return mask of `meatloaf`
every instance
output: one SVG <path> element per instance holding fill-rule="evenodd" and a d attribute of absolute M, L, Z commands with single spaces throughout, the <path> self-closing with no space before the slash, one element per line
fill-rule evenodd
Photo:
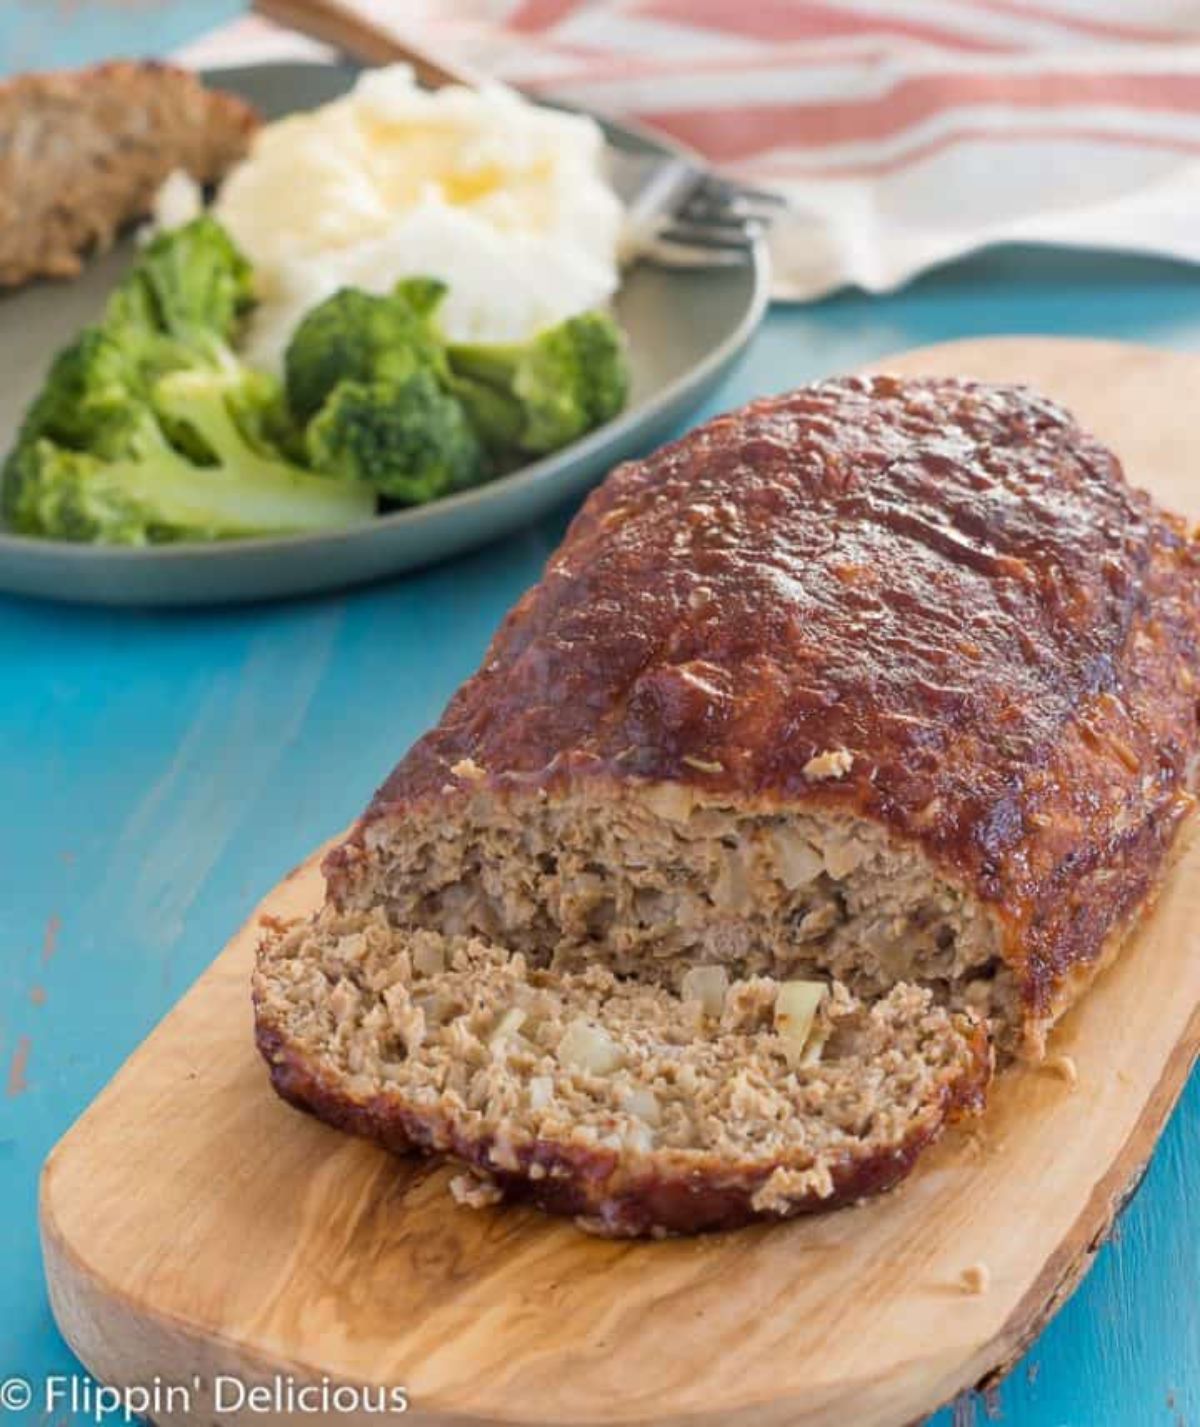
<path fill-rule="evenodd" d="M 35 277 L 70 277 L 79 273 L 84 253 L 108 246 L 122 226 L 148 213 L 159 186 L 173 170 L 184 170 L 200 183 L 216 181 L 243 154 L 258 123 L 256 111 L 235 96 L 205 88 L 195 75 L 176 67 L 150 62 L 119 61 L 73 72 L 20 75 L 0 85 L 0 288 L 21 284 Z"/>
<path fill-rule="evenodd" d="M 459 1191 L 470 1202 L 515 1192 L 611 1235 L 690 1231 L 824 1207 L 894 1184 L 952 1115 L 980 1107 L 994 1056 L 1040 1056 L 1047 1029 L 1098 968 L 1156 888 L 1197 779 L 1200 549 L 1183 524 L 1126 483 L 1118 460 L 1054 403 L 1020 387 L 874 376 L 826 381 L 716 419 L 645 460 L 619 466 L 585 504 L 541 580 L 506 617 L 481 666 L 385 783 L 347 841 L 327 858 L 328 905 L 310 921 L 267 928 L 254 981 L 258 1038 L 277 1090 L 295 1104 L 393 1148 L 450 1153 L 473 1170 Z"/>

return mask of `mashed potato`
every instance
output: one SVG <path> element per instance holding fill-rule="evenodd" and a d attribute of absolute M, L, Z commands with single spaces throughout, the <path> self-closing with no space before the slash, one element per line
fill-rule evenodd
<path fill-rule="evenodd" d="M 456 339 L 518 340 L 542 326 L 607 301 L 615 291 L 622 207 L 604 176 L 604 137 L 592 119 L 539 108 L 506 88 L 421 90 L 406 66 L 369 71 L 343 100 L 264 126 L 250 154 L 226 179 L 213 210 L 254 263 L 262 299 L 248 341 L 247 356 L 274 367 L 302 313 L 343 285 L 385 292 L 403 275 L 434 275 L 448 283 L 449 295 L 441 314 L 445 329 Z"/>

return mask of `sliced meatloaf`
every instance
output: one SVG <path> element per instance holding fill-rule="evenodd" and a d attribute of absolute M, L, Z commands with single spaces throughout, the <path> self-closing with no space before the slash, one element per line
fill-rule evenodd
<path fill-rule="evenodd" d="M 954 1111 L 979 1105 L 993 1042 L 1001 1054 L 1039 1055 L 1045 1033 L 1153 894 L 1197 778 L 1200 550 L 1183 525 L 1126 484 L 1118 461 L 1055 405 L 1022 388 L 879 376 L 825 382 L 715 420 L 646 460 L 619 467 L 585 505 L 542 579 L 506 618 L 481 667 L 384 785 L 351 836 L 326 862 L 329 907 L 313 922 L 267 932 L 255 982 L 259 1040 L 282 1095 L 387 1145 L 441 1150 L 613 1233 L 695 1229 L 830 1204 L 893 1183 Z"/>
<path fill-rule="evenodd" d="M 259 980 L 260 1037 L 282 1095 L 400 1152 L 412 1148 L 455 1155 L 481 1176 L 459 1191 L 469 1203 L 506 1190 L 603 1234 L 625 1236 L 729 1227 L 759 1216 L 780 1216 L 860 1198 L 895 1185 L 953 1111 L 981 1106 L 991 1064 L 982 1025 L 939 1008 L 927 990 L 898 986 L 868 1007 L 839 985 L 702 975 L 677 994 L 654 977 L 619 977 L 602 961 L 563 971 L 483 938 L 396 929 L 381 908 L 365 913 L 327 909 L 316 921 L 281 931 L 269 947 Z"/>
<path fill-rule="evenodd" d="M 119 61 L 73 72 L 20 75 L 0 85 L 0 287 L 15 286 L 36 277 L 69 277 L 79 273 L 85 253 L 108 246 L 121 227 L 148 213 L 160 183 L 174 170 L 184 170 L 201 183 L 217 181 L 244 152 L 259 121 L 254 110 L 236 96 L 206 88 L 193 73 L 167 65 Z"/>

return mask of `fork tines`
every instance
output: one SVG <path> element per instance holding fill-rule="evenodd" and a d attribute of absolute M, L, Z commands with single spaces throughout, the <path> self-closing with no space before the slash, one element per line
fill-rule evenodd
<path fill-rule="evenodd" d="M 633 250 L 640 255 L 670 266 L 722 266 L 743 261 L 763 236 L 774 217 L 786 204 L 782 196 L 722 178 L 685 159 L 677 158 L 662 167 L 633 201 L 629 215 Z"/>

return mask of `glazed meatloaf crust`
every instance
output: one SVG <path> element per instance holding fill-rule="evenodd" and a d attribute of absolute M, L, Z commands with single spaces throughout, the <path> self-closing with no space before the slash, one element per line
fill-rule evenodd
<path fill-rule="evenodd" d="M 616 1234 L 706 1228 L 827 1205 L 895 1182 L 951 1113 L 980 1104 L 990 1053 L 1039 1055 L 1046 1030 L 1104 960 L 1156 887 L 1196 781 L 1200 552 L 1183 525 L 1125 482 L 1118 460 L 1054 404 L 1022 388 L 880 376 L 828 381 L 717 419 L 644 461 L 620 466 L 586 503 L 538 585 L 508 615 L 480 668 L 385 783 L 351 836 L 327 861 L 329 905 L 313 922 L 267 932 L 255 981 L 259 1040 L 279 1091 L 295 1103 L 390 1146 L 450 1151 L 498 1183 Z"/>
<path fill-rule="evenodd" d="M 173 170 L 181 169 L 203 184 L 217 180 L 245 151 L 259 120 L 254 109 L 233 95 L 207 89 L 193 73 L 158 63 L 119 61 L 73 72 L 20 75 L 0 85 L 0 289 L 40 277 L 70 277 L 79 273 L 84 253 L 107 247 L 123 226 L 148 213 L 158 187 Z"/>

